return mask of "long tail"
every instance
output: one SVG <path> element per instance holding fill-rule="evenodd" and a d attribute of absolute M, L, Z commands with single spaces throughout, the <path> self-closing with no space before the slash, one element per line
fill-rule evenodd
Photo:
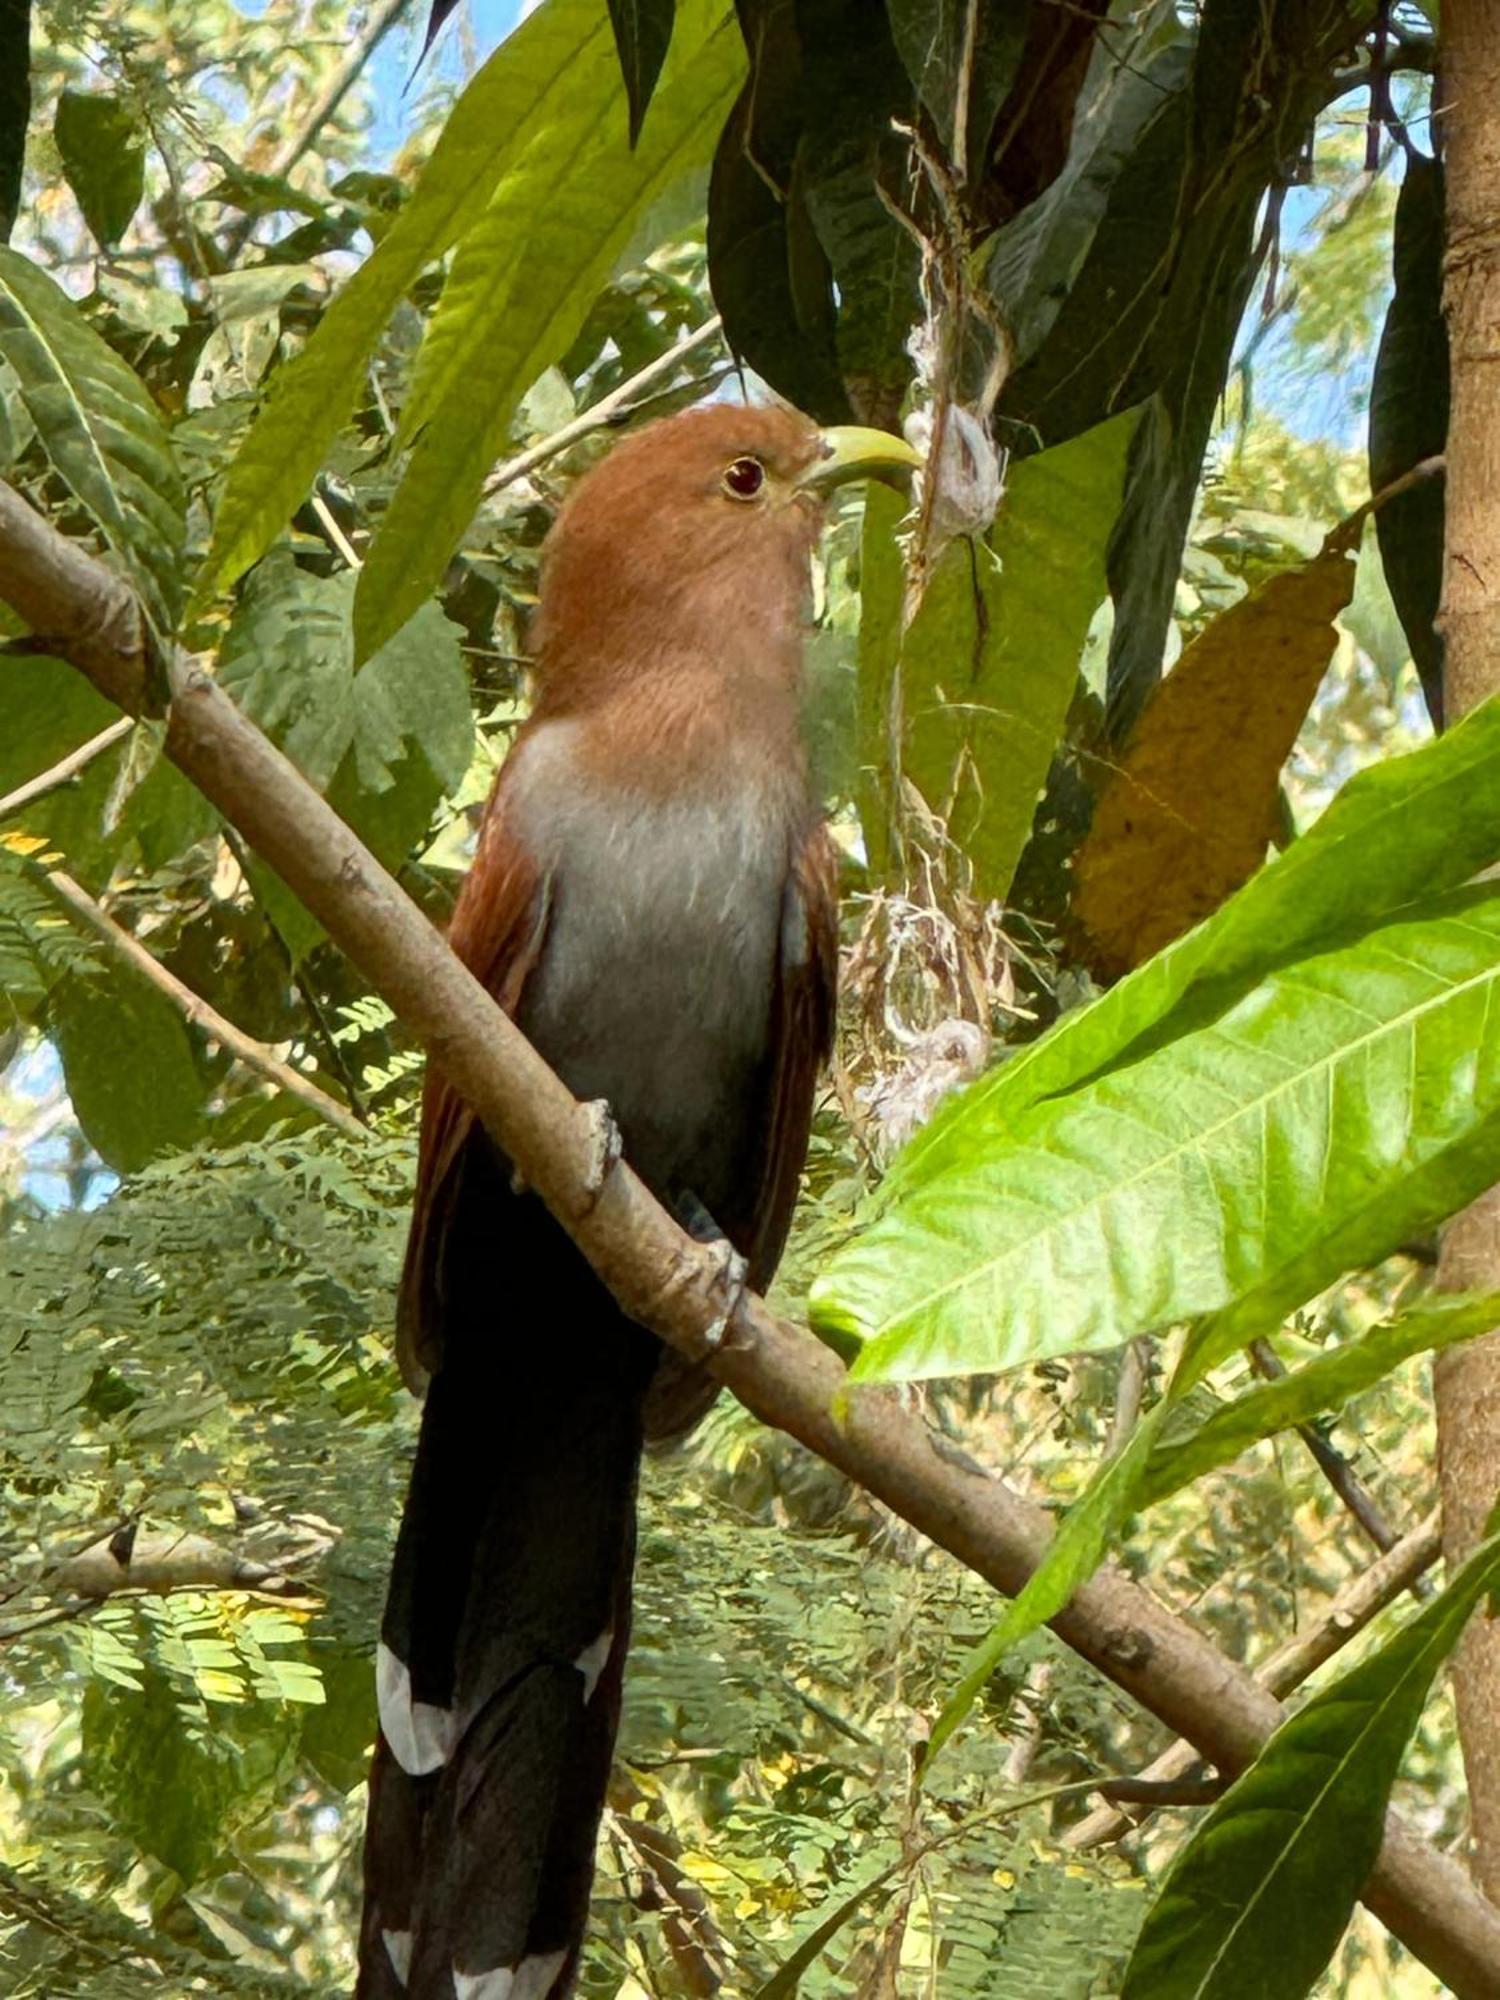
<path fill-rule="evenodd" d="M 537 1202 L 502 1197 L 468 1263 L 450 1272 L 442 1364 L 429 1390 L 377 1656 L 381 1736 L 372 1775 L 365 1854 L 365 1911 L 360 1946 L 358 2000 L 557 2000 L 571 1990 L 587 1915 L 594 1851 L 616 1733 L 629 1622 L 643 1400 L 659 1347 L 621 1315 Z M 526 1298 L 504 1287 L 525 1272 Z"/>

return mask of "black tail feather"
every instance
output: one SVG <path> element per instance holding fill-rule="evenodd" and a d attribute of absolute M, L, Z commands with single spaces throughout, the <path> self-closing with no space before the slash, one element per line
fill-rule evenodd
<path fill-rule="evenodd" d="M 382 1732 L 370 1789 L 358 2000 L 554 2000 L 570 1991 L 587 1914 L 595 1841 L 610 1769 L 628 1638 L 643 1400 L 660 1348 L 622 1316 L 538 1203 L 507 1198 L 499 1206 L 507 1224 L 525 1210 L 529 1300 L 506 1299 L 506 1321 L 527 1326 L 524 1342 L 500 1326 L 488 1292 L 459 1284 L 446 1311 L 443 1361 L 429 1392 L 383 1623 L 379 1670 Z M 492 1204 L 483 1265 L 490 1288 L 503 1250 Z"/>

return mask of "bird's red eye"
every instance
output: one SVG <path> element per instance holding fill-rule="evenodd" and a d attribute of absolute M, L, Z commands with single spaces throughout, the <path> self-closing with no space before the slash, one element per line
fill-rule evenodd
<path fill-rule="evenodd" d="M 762 489 L 765 478 L 765 471 L 760 461 L 749 455 L 734 460 L 726 469 L 723 476 L 724 487 L 731 496 L 740 499 L 753 499 Z"/>

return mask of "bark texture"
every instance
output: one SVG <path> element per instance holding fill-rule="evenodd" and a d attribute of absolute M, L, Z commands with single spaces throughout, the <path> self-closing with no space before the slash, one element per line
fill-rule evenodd
<path fill-rule="evenodd" d="M 1500 689 L 1500 9 L 1495 0 L 1445 0 L 1443 90 L 1438 121 L 1447 167 L 1447 244 L 1444 303 L 1451 350 L 1452 398 L 1447 457 L 1446 542 L 1441 628 L 1445 641 L 1444 696 L 1446 716 L 1455 719 Z M 1500 1336 L 1499 1332 L 1440 1358 L 1435 1373 L 1445 1550 L 1450 1567 L 1477 1543 L 1500 1489 Z M 1500 1620 L 1479 1615 L 1470 1626 L 1456 1661 L 1454 1679 L 1471 1806 L 1471 1866 L 1490 1900 L 1500 1903 Z M 1446 1232 L 1440 1260 L 1440 1283 L 1453 1289 L 1500 1285 L 1500 1191 L 1497 1187 L 1454 1221 Z"/>

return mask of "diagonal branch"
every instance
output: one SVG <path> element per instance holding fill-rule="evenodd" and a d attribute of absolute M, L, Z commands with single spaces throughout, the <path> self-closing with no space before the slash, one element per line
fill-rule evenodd
<path fill-rule="evenodd" d="M 362 73 L 373 54 L 406 9 L 410 0 L 379 0 L 343 58 L 309 108 L 299 125 L 283 139 L 264 171 L 272 178 L 285 178 L 308 151 Z"/>
<path fill-rule="evenodd" d="M 357 838 L 201 668 L 179 659 L 169 664 L 172 691 L 166 753 L 283 877 L 408 1026 L 582 1249 L 627 1313 L 692 1358 L 710 1358 L 717 1376 L 760 1418 L 803 1442 L 1008 1596 L 1016 1594 L 1037 1566 L 1053 1533 L 1049 1516 L 999 1480 L 939 1455 L 924 1423 L 889 1390 L 850 1387 L 837 1358 L 809 1334 L 775 1318 L 760 1299 L 745 1297 L 716 1351 L 705 1336 L 722 1310 L 715 1254 L 682 1231 L 622 1161 L 596 1190 L 595 1123 Z M 1060 1637 L 1219 1767 L 1232 1772 L 1248 1762 L 1284 1715 L 1273 1694 L 1117 1570 L 1105 1570 L 1083 1586 L 1053 1624 Z M 0 592 L 40 638 L 125 708 L 139 707 L 146 687 L 139 614 L 126 586 L 0 483 Z M 1500 1911 L 1476 1893 L 1460 1866 L 1418 1837 L 1394 1812 L 1364 1900 L 1462 2000 L 1500 2000 Z"/>
<path fill-rule="evenodd" d="M 582 438 L 604 428 L 628 412 L 645 390 L 670 379 L 684 360 L 722 336 L 722 319 L 715 313 L 694 330 L 552 434 L 538 441 L 499 467 L 485 483 L 484 492 L 488 498 L 526 476 Z"/>
<path fill-rule="evenodd" d="M 134 725 L 130 717 L 123 715 L 51 767 L 33 777 L 0 798 L 0 820 L 5 818 L 70 783 L 88 766 L 129 733 Z"/>
<path fill-rule="evenodd" d="M 49 889 L 79 925 L 100 939 L 110 953 L 135 970 L 170 1001 L 192 1027 L 218 1043 L 237 1061 L 350 1137 L 368 1138 L 367 1129 L 348 1109 L 221 1014 L 158 961 L 133 934 L 117 922 L 77 882 L 60 870 L 49 870 L 43 875 Z"/>

